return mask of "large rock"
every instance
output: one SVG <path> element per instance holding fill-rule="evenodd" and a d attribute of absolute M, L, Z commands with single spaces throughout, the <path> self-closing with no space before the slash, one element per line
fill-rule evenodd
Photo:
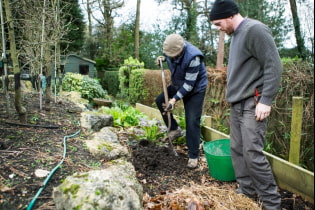
<path fill-rule="evenodd" d="M 114 128 L 112 127 L 105 127 L 103 128 L 98 132 L 92 134 L 92 139 L 101 139 L 107 142 L 117 143 L 121 143 L 118 140 L 117 134 L 113 132 Z"/>
<path fill-rule="evenodd" d="M 143 190 L 142 185 L 138 183 L 134 167 L 129 161 L 131 156 L 127 148 L 121 145 L 112 125 L 113 123 L 113 117 L 96 111 L 81 112 L 81 127 L 86 129 L 90 132 L 89 138 L 85 140 L 87 148 L 91 154 L 97 160 L 101 159 L 106 161 L 105 165 L 106 169 L 100 170 L 95 170 L 83 173 L 76 173 L 72 176 L 67 177 L 63 183 L 57 187 L 53 189 L 53 198 L 57 209 L 64 210 L 78 209 L 83 210 L 87 209 L 96 210 L 114 210 L 119 209 L 134 210 L 143 209 L 142 202 Z M 108 167 L 108 164 L 116 164 Z"/>
<path fill-rule="evenodd" d="M 91 139 L 86 140 L 86 145 L 89 151 L 95 158 L 109 161 L 122 158 L 128 160 L 131 156 L 127 148 L 121 145 L 116 134 L 111 130 L 115 128 L 109 127 L 104 127 L 98 132 L 94 133 L 91 135 Z"/>
<path fill-rule="evenodd" d="M 75 91 L 65 92 L 63 91 L 59 93 L 59 97 L 58 98 L 59 102 L 57 103 L 62 103 L 63 100 L 68 101 L 74 102 L 75 106 L 68 107 L 68 111 L 71 113 L 75 113 L 76 112 L 80 113 L 84 111 L 86 111 L 89 109 L 87 108 L 89 105 L 89 101 L 86 99 L 81 98 L 81 93 Z"/>
<path fill-rule="evenodd" d="M 115 143 L 106 142 L 102 140 L 98 139 L 94 139 L 92 140 L 88 140 L 86 141 L 86 145 L 89 151 L 96 159 L 100 159 L 108 161 L 113 160 L 120 158 L 122 158 L 128 160 L 131 156 L 126 147 L 123 147 L 121 144 Z"/>
<path fill-rule="evenodd" d="M 80 118 L 81 123 L 81 127 L 88 129 L 89 130 L 98 131 L 102 130 L 100 129 L 107 126 L 112 126 L 113 124 L 113 116 L 111 115 L 100 114 L 100 113 L 93 111 L 89 111 L 91 112 L 85 112 L 81 113 L 81 120 Z"/>
<path fill-rule="evenodd" d="M 72 176 L 67 177 L 63 183 L 57 187 L 53 189 L 53 198 L 57 209 L 64 210 L 79 209 L 102 210 L 106 209 L 111 210 L 116 210 L 120 209 L 125 210 L 137 210 L 143 209 L 142 204 L 143 189 L 141 184 L 137 181 L 134 167 L 131 163 L 117 160 L 115 165 L 113 165 L 103 170 L 97 170 L 81 173 L 76 173 Z"/>

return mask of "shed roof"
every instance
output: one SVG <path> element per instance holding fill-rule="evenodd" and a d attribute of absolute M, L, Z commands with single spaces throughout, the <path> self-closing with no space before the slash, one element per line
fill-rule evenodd
<path fill-rule="evenodd" d="M 95 61 L 87 58 L 83 57 L 73 54 L 68 54 L 70 55 L 64 56 L 61 58 L 66 59 L 69 57 L 76 57 L 78 59 L 91 63 L 95 65 L 97 63 Z"/>

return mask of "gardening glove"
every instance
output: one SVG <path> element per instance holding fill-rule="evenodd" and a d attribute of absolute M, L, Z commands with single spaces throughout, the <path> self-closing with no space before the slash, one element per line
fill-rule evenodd
<path fill-rule="evenodd" d="M 173 98 L 172 99 L 171 98 L 167 104 L 163 103 L 162 105 L 165 112 L 169 112 L 173 110 L 175 107 L 176 100 Z"/>
<path fill-rule="evenodd" d="M 166 61 L 165 56 L 158 56 L 155 62 L 156 64 L 156 65 L 160 66 L 160 59 L 163 63 L 164 62 Z"/>

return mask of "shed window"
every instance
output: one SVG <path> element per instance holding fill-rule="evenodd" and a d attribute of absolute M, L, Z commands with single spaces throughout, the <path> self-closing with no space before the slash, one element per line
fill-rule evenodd
<path fill-rule="evenodd" d="M 89 65 L 79 65 L 79 73 L 83 75 L 88 75 L 89 73 Z"/>

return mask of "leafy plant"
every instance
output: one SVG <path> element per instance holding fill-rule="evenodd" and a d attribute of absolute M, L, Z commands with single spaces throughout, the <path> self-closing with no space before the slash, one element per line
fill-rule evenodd
<path fill-rule="evenodd" d="M 160 122 L 156 120 L 152 120 L 142 119 L 140 123 L 140 126 L 144 133 L 141 137 L 142 138 L 144 138 L 152 142 L 156 142 L 159 138 L 161 138 L 166 135 L 166 128 L 165 126 L 163 127 Z"/>
<path fill-rule="evenodd" d="M 177 116 L 177 120 L 178 124 L 181 129 L 186 129 L 186 123 L 184 114 L 183 114 L 179 116 Z"/>
<path fill-rule="evenodd" d="M 38 116 L 33 116 L 30 120 L 31 125 L 32 124 L 37 124 L 35 123 L 39 120 Z"/>
<path fill-rule="evenodd" d="M 112 108 L 107 107 L 103 107 L 99 109 L 99 111 L 104 113 L 109 114 L 113 116 L 114 121 L 113 125 L 115 126 L 119 126 L 126 127 L 135 126 L 139 125 L 139 118 L 143 118 L 146 116 L 142 113 L 141 113 L 137 110 L 131 106 L 127 107 L 129 108 L 123 109 L 119 107 L 110 107 Z"/>
<path fill-rule="evenodd" d="M 81 93 L 82 98 L 84 98 L 90 101 L 94 98 L 104 98 L 109 99 L 109 96 L 107 95 L 107 91 L 102 88 L 98 80 L 96 80 L 87 76 L 84 76 L 80 74 L 74 73 L 66 73 L 66 74 L 63 80 L 62 86 L 63 90 L 68 91 L 76 91 Z"/>
<path fill-rule="evenodd" d="M 161 134 L 160 129 L 158 125 L 153 125 L 149 126 L 145 126 L 141 128 L 145 131 L 145 135 L 142 137 L 150 141 L 154 142 L 159 139 L 159 138 L 164 136 L 164 133 L 162 133 Z"/>

